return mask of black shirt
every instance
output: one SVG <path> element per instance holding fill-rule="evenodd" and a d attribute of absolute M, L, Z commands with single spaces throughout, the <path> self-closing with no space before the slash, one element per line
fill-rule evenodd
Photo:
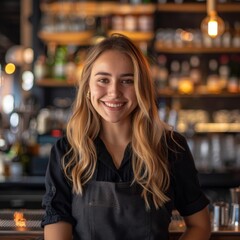
<path fill-rule="evenodd" d="M 185 138 L 178 133 L 174 132 L 174 142 L 170 137 L 168 140 L 168 157 L 171 179 L 170 190 L 171 204 L 168 204 L 179 211 L 182 216 L 185 216 L 193 214 L 199 211 L 208 205 L 209 201 L 205 196 L 202 191 L 199 184 L 197 173 L 192 155 L 190 151 Z M 46 191 L 43 201 L 43 206 L 46 210 L 46 213 L 42 221 L 42 226 L 60 221 L 67 221 L 74 225 L 76 220 L 71 215 L 72 189 L 71 185 L 64 175 L 61 163 L 62 156 L 66 153 L 69 148 L 69 144 L 65 136 L 56 142 L 51 151 L 50 157 L 45 179 Z M 116 168 L 106 147 L 101 139 L 97 138 L 94 143 L 96 147 L 98 159 L 97 158 L 96 181 L 123 182 L 128 182 L 133 180 L 133 172 L 131 162 L 131 148 L 129 144 L 125 151 L 123 160 L 120 167 Z"/>

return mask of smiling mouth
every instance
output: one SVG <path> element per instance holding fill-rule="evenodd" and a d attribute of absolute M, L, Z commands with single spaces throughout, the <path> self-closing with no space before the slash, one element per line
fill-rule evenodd
<path fill-rule="evenodd" d="M 105 106 L 106 105 L 108 107 L 113 108 L 117 108 L 121 107 L 126 103 L 113 103 L 103 102 Z"/>

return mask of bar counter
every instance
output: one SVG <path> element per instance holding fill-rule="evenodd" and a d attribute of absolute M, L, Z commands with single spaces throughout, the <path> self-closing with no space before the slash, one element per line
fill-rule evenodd
<path fill-rule="evenodd" d="M 240 232 L 234 231 L 213 231 L 211 235 L 211 236 L 210 240 L 239 240 L 240 238 Z M 180 235 L 181 237 L 181 232 L 173 231 L 171 231 L 170 234 L 170 239 L 168 240 L 179 240 Z"/>
<path fill-rule="evenodd" d="M 28 214 L 33 214 L 30 216 L 35 216 L 40 214 L 39 212 L 41 208 L 41 199 L 44 192 L 44 176 L 37 177 L 30 177 L 12 178 L 8 178 L 0 177 L 0 196 L 1 194 L 0 202 L 0 239 L 3 240 L 31 240 L 43 240 L 43 230 L 40 226 L 40 218 L 38 217 L 37 221 L 39 221 L 38 227 L 34 229 L 28 228 L 18 229 L 13 227 L 11 228 L 5 228 L 1 223 L 4 219 L 2 214 L 5 210 L 3 209 L 9 209 L 6 211 L 11 211 L 11 215 L 15 211 L 21 210 L 26 211 L 26 219 L 34 219 L 34 217 L 28 217 L 27 213 Z M 210 240 L 240 240 L 240 231 L 221 230 L 219 231 L 212 231 L 212 234 Z M 170 230 L 170 240 L 178 240 L 180 236 L 184 229 L 172 227 Z M 176 224 L 172 226 L 177 226 Z"/>
<path fill-rule="evenodd" d="M 43 240 L 43 233 L 41 232 L 36 232 L 32 231 L 26 232 L 6 231 L 0 231 L 0 239 L 5 240 Z M 239 240 L 240 238 L 240 232 L 226 231 L 215 231 L 217 232 L 212 232 L 212 234 L 210 240 Z M 170 232 L 170 239 L 168 240 L 178 240 L 181 235 L 181 232 Z"/>

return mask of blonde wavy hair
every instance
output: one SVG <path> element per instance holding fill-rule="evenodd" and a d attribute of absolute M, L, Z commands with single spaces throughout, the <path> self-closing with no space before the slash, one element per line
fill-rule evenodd
<path fill-rule="evenodd" d="M 78 82 L 78 89 L 77 96 L 73 105 L 73 112 L 66 129 L 67 137 L 71 147 L 69 151 L 63 159 L 63 163 L 64 171 L 68 179 L 72 182 L 73 188 L 73 192 L 77 194 L 83 194 L 83 187 L 92 177 L 96 168 L 97 156 L 94 141 L 99 134 L 101 126 L 100 117 L 93 107 L 87 95 L 89 88 L 89 81 L 93 64 L 102 53 L 108 50 L 116 50 L 126 54 L 131 58 L 134 68 L 134 84 L 138 105 L 132 114 L 132 138 L 131 143 L 132 153 L 132 164 L 134 175 L 133 181 L 142 186 L 142 196 L 144 199 L 147 207 L 150 207 L 149 202 L 149 194 L 151 195 L 156 209 L 169 200 L 166 194 L 170 181 L 170 177 L 167 160 L 167 148 L 166 133 L 170 130 L 169 126 L 159 119 L 158 111 L 156 103 L 156 98 L 148 62 L 138 47 L 134 45 L 130 39 L 122 35 L 114 34 L 91 48 L 85 61 L 81 78 Z"/>

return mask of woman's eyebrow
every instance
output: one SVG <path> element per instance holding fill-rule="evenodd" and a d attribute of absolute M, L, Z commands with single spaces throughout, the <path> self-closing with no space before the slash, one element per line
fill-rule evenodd
<path fill-rule="evenodd" d="M 100 75 L 112 76 L 110 75 L 112 74 L 105 72 L 97 72 L 95 75 L 95 76 Z"/>
<path fill-rule="evenodd" d="M 133 77 L 135 75 L 132 73 L 124 73 L 126 74 L 122 74 L 119 76 L 124 77 Z"/>
<path fill-rule="evenodd" d="M 107 72 L 97 72 L 94 76 L 100 75 L 111 76 L 111 74 Z M 132 77 L 135 75 L 132 73 L 125 73 L 120 75 L 122 77 Z"/>

